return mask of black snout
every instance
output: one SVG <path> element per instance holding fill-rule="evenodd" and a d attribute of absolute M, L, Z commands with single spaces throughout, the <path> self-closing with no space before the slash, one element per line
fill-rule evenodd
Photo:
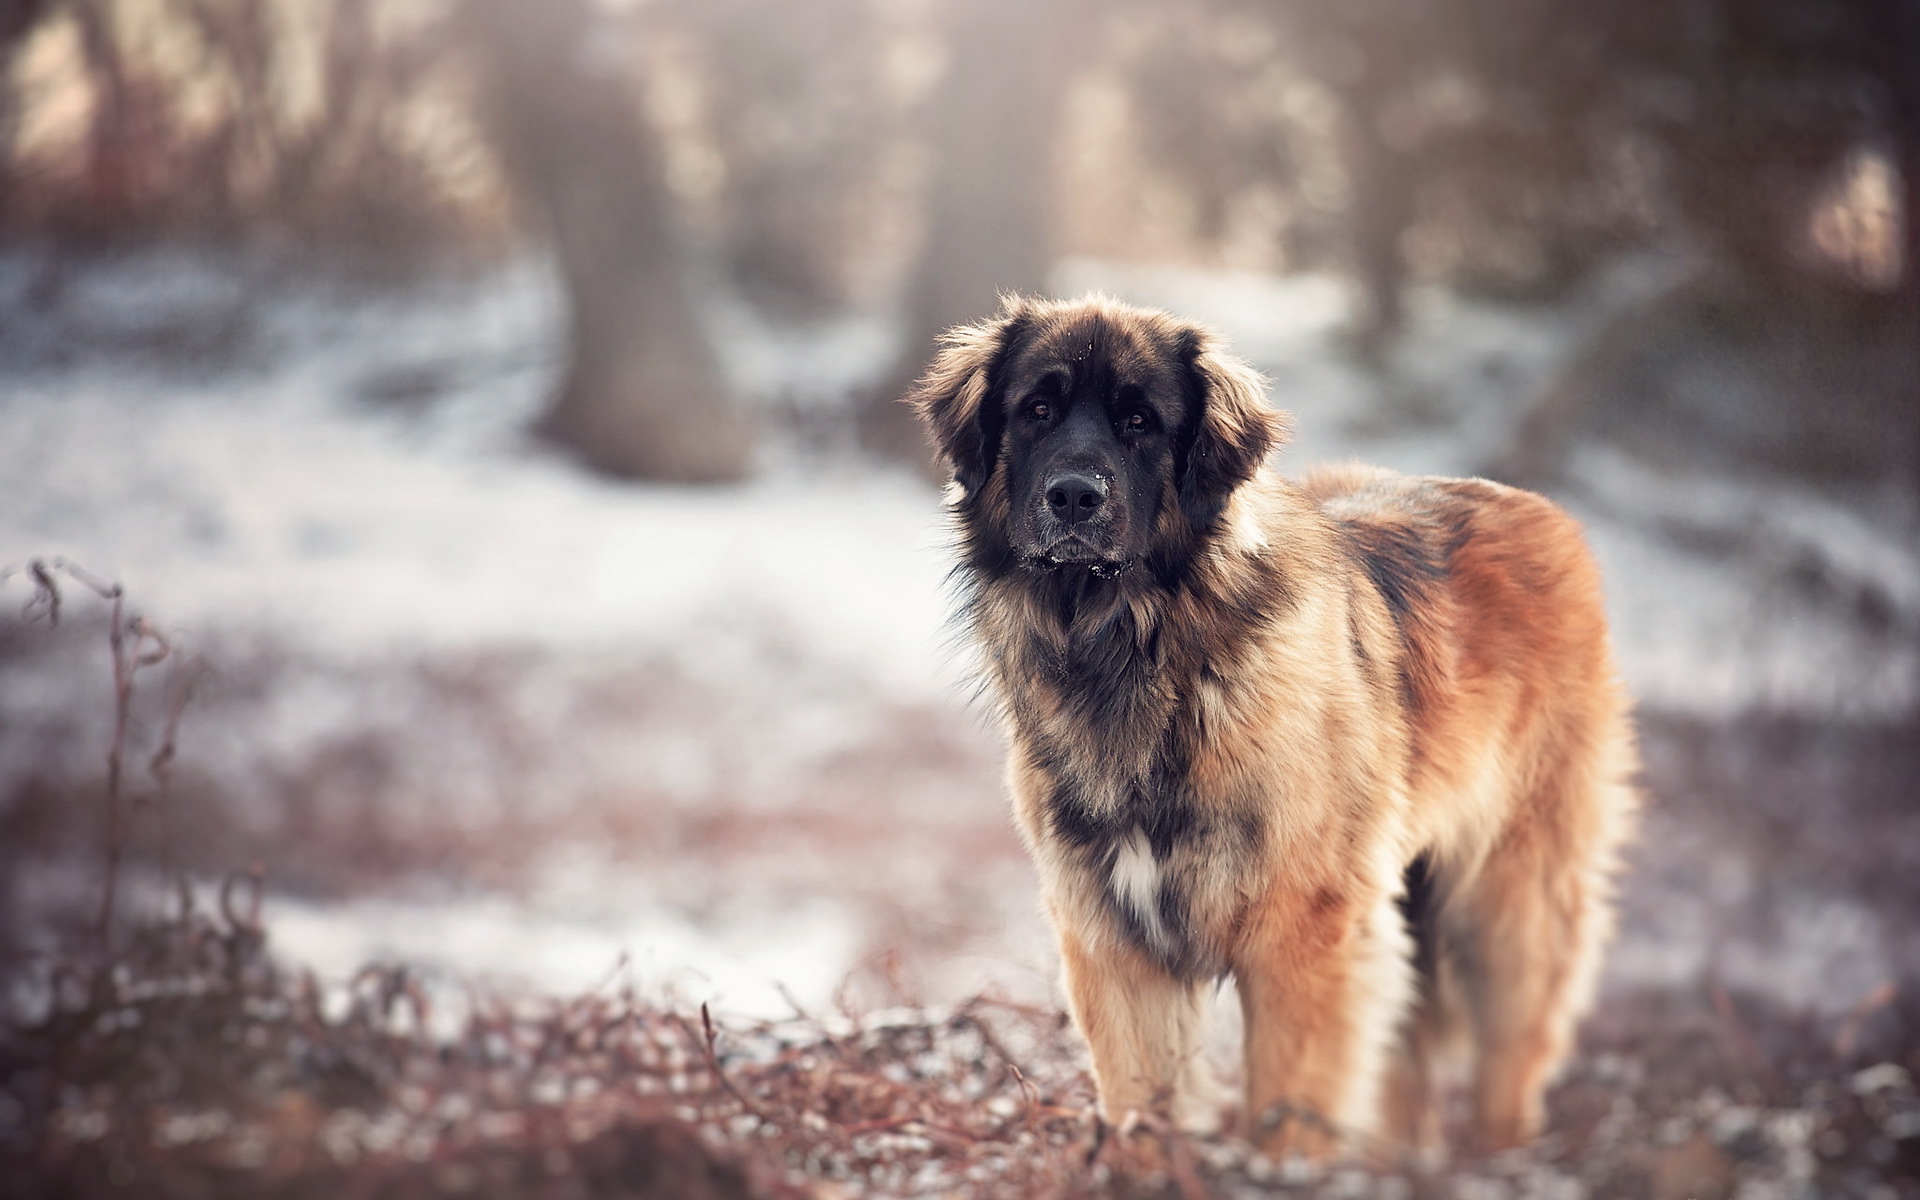
<path fill-rule="evenodd" d="M 1097 514 L 1107 498 L 1107 485 L 1097 479 L 1075 474 L 1064 474 L 1049 480 L 1046 490 L 1046 498 L 1049 509 L 1055 518 L 1070 525 L 1086 520 Z"/>

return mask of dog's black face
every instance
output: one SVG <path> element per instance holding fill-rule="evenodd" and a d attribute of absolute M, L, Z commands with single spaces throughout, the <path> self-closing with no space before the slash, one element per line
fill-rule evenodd
<path fill-rule="evenodd" d="M 1076 598 L 1088 594 L 1076 583 L 1147 576 L 1161 586 L 1177 586 L 1186 561 L 1211 536 L 1232 492 L 1251 476 L 1285 429 L 1281 417 L 1264 406 L 1257 375 L 1219 351 L 1207 331 L 1168 314 L 1103 300 L 1048 302 L 1014 297 L 995 319 L 949 332 L 945 347 L 909 395 L 955 474 L 954 504 L 965 536 L 964 561 L 978 579 L 1039 574 L 1060 580 Z M 1148 572 L 1129 572 L 1144 559 Z"/>
<path fill-rule="evenodd" d="M 1000 394 L 1011 545 L 1025 566 L 1043 569 L 1083 565 L 1098 574 L 1118 574 L 1147 552 L 1161 505 L 1169 499 L 1177 441 L 1190 422 L 1176 367 L 1165 350 L 1092 313 L 1086 319 L 1045 333 L 1011 357 Z"/>

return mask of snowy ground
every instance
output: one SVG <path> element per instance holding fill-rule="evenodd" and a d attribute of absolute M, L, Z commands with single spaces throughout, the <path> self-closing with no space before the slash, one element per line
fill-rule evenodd
<path fill-rule="evenodd" d="M 278 950 L 337 979 L 373 957 L 563 992 L 601 981 L 623 953 L 649 984 L 756 1014 L 898 995 L 947 1000 L 989 986 L 1043 996 L 1052 971 L 1026 868 L 1001 810 L 996 740 L 967 698 L 965 656 L 948 641 L 945 530 L 930 487 L 809 445 L 791 430 L 795 411 L 822 412 L 880 368 L 885 321 L 770 332 L 736 310 L 715 314 L 737 376 L 772 421 L 761 479 L 737 490 L 626 486 L 589 478 L 520 433 L 557 371 L 555 290 L 537 262 L 397 293 L 259 279 L 195 256 L 168 253 L 50 278 L 26 255 L 0 261 L 0 567 L 58 554 L 125 585 L 139 608 L 210 665 L 183 726 L 175 789 L 181 857 L 204 873 L 259 857 L 269 869 L 271 930 Z M 1575 449 L 1561 498 L 1586 522 L 1607 574 L 1623 670 L 1650 714 L 1709 728 L 1758 711 L 1814 727 L 1889 720 L 1914 702 L 1920 666 L 1920 564 L 1911 496 L 1838 493 L 1758 475 L 1674 473 L 1597 441 Z M 1483 471 L 1514 438 L 1520 413 L 1602 321 L 1673 282 L 1672 264 L 1633 262 L 1556 308 L 1519 310 L 1419 296 L 1410 337 L 1381 374 L 1358 369 L 1341 349 L 1348 298 L 1335 281 L 1064 263 L 1059 290 L 1100 289 L 1206 318 L 1267 373 L 1298 429 L 1282 468 L 1355 455 L 1415 473 Z M 1920 960 L 1898 908 L 1824 890 L 1831 874 L 1776 872 L 1778 851 L 1739 842 L 1742 814 L 1659 796 L 1611 983 L 1681 988 L 1708 976 L 1833 1012 Z M 14 619 L 29 592 L 17 574 L 0 591 L 0 820 L 17 833 L 59 825 L 43 811 L 94 801 L 112 708 L 98 615 L 75 594 L 61 632 Z M 22 928 L 74 888 L 81 843 L 52 834 L 12 862 L 10 906 Z M 1654 749 L 1691 763 L 1688 735 L 1662 734 Z M 140 736 L 155 736 L 155 670 Z"/>

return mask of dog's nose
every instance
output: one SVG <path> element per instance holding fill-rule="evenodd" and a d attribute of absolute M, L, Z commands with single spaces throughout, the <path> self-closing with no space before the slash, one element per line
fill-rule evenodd
<path fill-rule="evenodd" d="M 1050 480 L 1047 486 L 1046 497 L 1049 509 L 1056 518 L 1068 524 L 1072 524 L 1089 519 L 1099 511 L 1107 495 L 1107 485 L 1096 479 L 1079 475 L 1063 475 Z"/>

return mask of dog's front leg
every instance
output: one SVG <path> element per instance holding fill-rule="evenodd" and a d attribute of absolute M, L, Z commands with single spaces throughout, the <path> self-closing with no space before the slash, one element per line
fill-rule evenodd
<path fill-rule="evenodd" d="M 1205 996 L 1202 984 L 1178 979 L 1129 946 L 1108 941 L 1093 942 L 1063 927 L 1061 941 L 1064 976 L 1073 1018 L 1089 1045 L 1102 1116 L 1112 1123 L 1122 1120 L 1130 1109 L 1166 1115 L 1183 1128 L 1202 1128 L 1211 1123 L 1206 1066 L 1203 1060 Z"/>
<path fill-rule="evenodd" d="M 1281 888 L 1251 912 L 1233 967 L 1245 1017 L 1246 1122 L 1248 1136 L 1269 1153 L 1297 1152 L 1316 1159 L 1356 1148 L 1378 1124 L 1381 1084 L 1398 1023 L 1404 1014 L 1412 983 L 1404 931 L 1390 894 L 1352 895 L 1325 887 L 1306 894 Z"/>

